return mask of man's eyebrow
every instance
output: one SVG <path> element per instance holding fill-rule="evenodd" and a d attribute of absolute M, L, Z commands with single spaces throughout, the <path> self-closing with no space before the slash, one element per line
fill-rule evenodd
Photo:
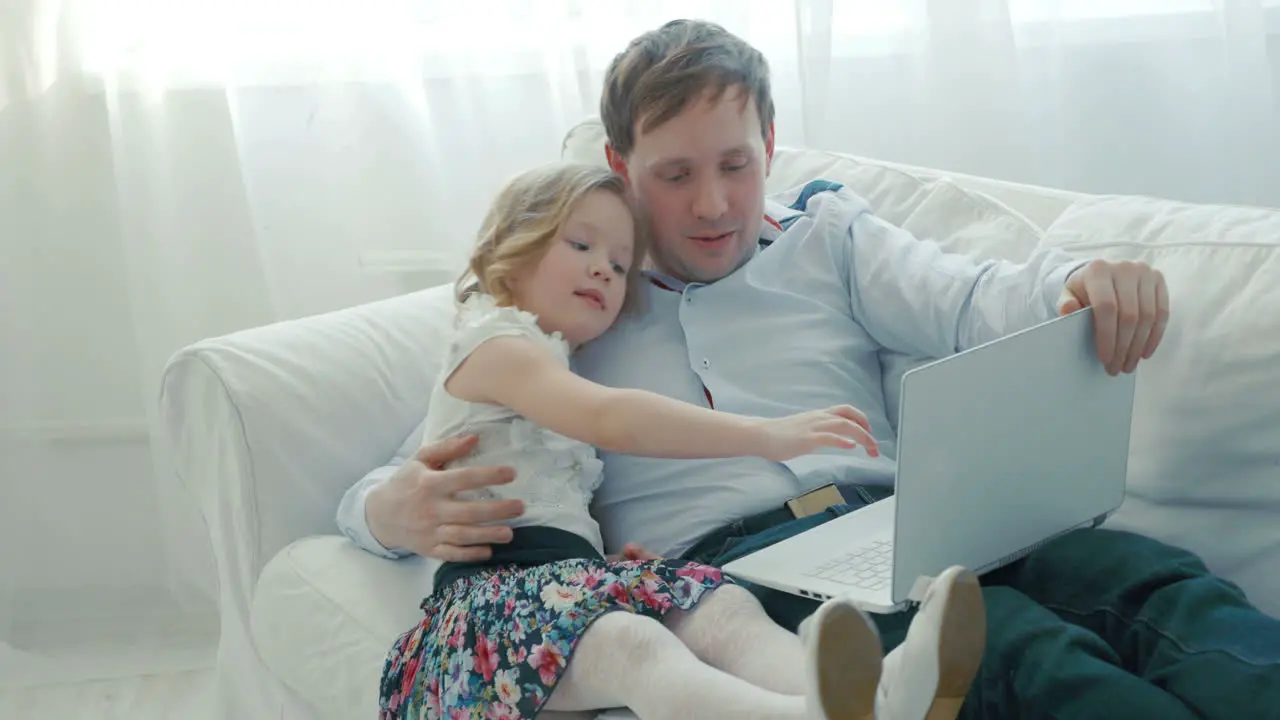
<path fill-rule="evenodd" d="M 691 161 L 688 158 L 678 157 L 658 160 L 652 163 L 650 167 L 654 169 L 666 169 L 672 166 L 687 164 Z"/>
<path fill-rule="evenodd" d="M 673 165 L 689 164 L 693 162 L 693 158 L 683 157 L 661 159 L 653 163 L 651 167 L 658 168 L 666 168 Z M 751 145 L 745 144 L 726 149 L 719 154 L 721 158 L 737 155 L 748 155 L 751 151 Z"/>

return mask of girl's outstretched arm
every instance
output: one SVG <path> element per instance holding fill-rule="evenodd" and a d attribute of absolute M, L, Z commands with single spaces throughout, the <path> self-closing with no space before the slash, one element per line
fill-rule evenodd
<path fill-rule="evenodd" d="M 503 335 L 483 342 L 462 362 L 444 384 L 448 393 L 468 401 L 503 405 L 545 428 L 610 452 L 668 458 L 708 458 L 757 456 L 779 461 L 827 447 L 851 448 L 860 443 L 874 453 L 877 445 L 869 433 L 866 417 L 847 406 L 777 419 L 754 418 L 702 408 L 646 391 L 612 388 L 594 383 L 573 373 L 531 339 Z"/>

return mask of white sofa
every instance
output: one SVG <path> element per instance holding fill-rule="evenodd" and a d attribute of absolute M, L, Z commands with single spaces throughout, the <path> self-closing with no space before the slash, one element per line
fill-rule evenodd
<path fill-rule="evenodd" d="M 222 627 L 218 663 L 224 718 L 372 718 L 382 657 L 395 636 L 417 620 L 432 568 L 425 560 L 387 561 L 358 551 L 334 526 L 334 508 L 350 483 L 415 444 L 449 315 L 448 288 L 440 287 L 357 308 L 205 340 L 179 353 L 164 372 L 162 402 L 170 454 L 182 480 L 199 499 L 217 561 Z M 1261 607 L 1280 615 L 1280 253 L 1280 211 L 1186 205 L 1153 199 L 1086 196 L 808 150 L 779 148 L 769 183 L 776 190 L 819 177 L 844 182 L 866 197 L 881 215 L 951 249 L 1021 259 L 1038 243 L 1056 244 L 1075 254 L 1147 259 L 1167 274 L 1175 317 L 1161 353 L 1144 367 L 1139 378 L 1128 499 L 1110 526 L 1137 530 L 1197 550 L 1215 570 L 1241 584 Z M 566 136 L 564 156 L 603 163 L 601 125 L 589 120 Z M 900 374 L 919 359 L 885 356 L 886 388 L 893 406 Z"/>

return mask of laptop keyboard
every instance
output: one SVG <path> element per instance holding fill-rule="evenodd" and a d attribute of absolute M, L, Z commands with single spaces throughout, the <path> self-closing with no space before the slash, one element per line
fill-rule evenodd
<path fill-rule="evenodd" d="M 868 545 L 858 548 L 847 554 L 835 557 L 809 571 L 805 575 L 854 587 L 870 590 L 880 590 L 891 581 L 891 567 L 893 544 L 889 541 L 876 541 Z"/>

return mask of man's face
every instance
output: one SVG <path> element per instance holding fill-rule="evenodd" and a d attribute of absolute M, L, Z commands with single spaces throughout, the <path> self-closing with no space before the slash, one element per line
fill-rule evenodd
<path fill-rule="evenodd" d="M 758 242 L 763 216 L 764 185 L 773 152 L 772 127 L 766 143 L 754 103 L 746 92 L 736 88 L 726 91 L 718 101 L 696 100 L 674 118 L 644 135 L 638 132 L 633 151 L 625 159 L 610 151 L 612 169 L 627 178 L 641 212 L 649 223 L 652 234 L 651 258 L 658 269 L 685 282 L 714 282 L 732 273 L 752 255 Z"/>

